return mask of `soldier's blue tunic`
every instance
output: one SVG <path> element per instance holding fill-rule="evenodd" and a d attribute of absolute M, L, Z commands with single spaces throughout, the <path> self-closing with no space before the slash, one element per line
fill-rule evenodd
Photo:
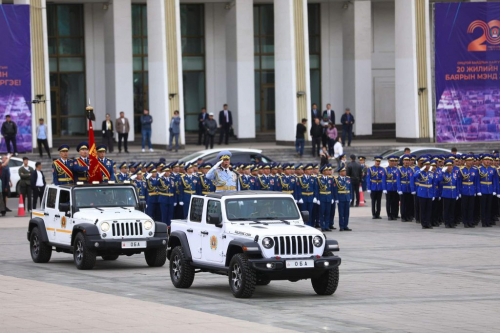
<path fill-rule="evenodd" d="M 201 174 L 199 178 L 200 178 L 200 182 L 201 192 L 202 195 L 206 195 L 210 193 L 214 193 L 215 191 L 215 185 L 212 179 L 207 179 L 205 174 Z"/>
<path fill-rule="evenodd" d="M 120 172 L 120 173 L 117 174 L 116 179 L 117 183 L 124 183 L 122 182 L 126 181 L 130 179 L 128 174 L 124 174 Z"/>
<path fill-rule="evenodd" d="M 436 179 L 439 185 L 440 189 L 441 197 L 449 199 L 457 199 L 459 194 L 458 187 L 458 178 L 456 173 L 452 170 L 451 172 L 445 171 L 440 174 Z"/>
<path fill-rule="evenodd" d="M 140 201 L 147 201 L 147 193 L 148 195 L 147 189 L 147 185 L 145 180 L 144 179 L 140 180 L 135 179 L 133 182 L 133 184 L 135 187 Z"/>
<path fill-rule="evenodd" d="M 319 216 L 321 228 L 324 231 L 328 229 L 330 224 L 331 204 L 334 199 L 334 184 L 335 180 L 328 176 L 319 176 L 316 178 L 317 182 L 316 191 L 317 199 L 320 203 L 320 216 Z"/>
<path fill-rule="evenodd" d="M 89 161 L 88 157 L 86 158 L 82 158 L 81 156 L 73 160 L 73 173 L 75 181 L 76 182 L 82 182 L 87 183 L 88 181 L 88 169 Z"/>
<path fill-rule="evenodd" d="M 155 221 L 161 221 L 161 215 L 158 198 L 158 190 L 159 178 L 157 177 L 155 178 L 151 177 L 146 180 L 147 186 L 147 214 Z"/>
<path fill-rule="evenodd" d="M 302 201 L 302 209 L 309 212 L 309 225 L 313 225 L 313 202 L 315 198 L 316 184 L 316 179 L 309 175 L 305 175 L 300 177 L 298 186 L 299 196 Z"/>
<path fill-rule="evenodd" d="M 115 175 L 113 169 L 113 161 L 109 159 L 106 158 L 102 159 L 98 158 L 98 160 L 105 168 L 108 172 L 110 176 L 110 179 L 108 179 L 108 178 L 104 172 L 102 172 L 102 181 L 103 183 L 107 183 L 109 181 L 116 181 Z"/>
<path fill-rule="evenodd" d="M 383 178 L 385 174 L 385 171 L 383 167 L 379 167 L 373 166 L 367 169 L 367 189 L 373 192 L 379 191 L 383 191 Z"/>
<path fill-rule="evenodd" d="M 74 178 L 73 169 L 74 163 L 72 160 L 68 159 L 65 161 L 60 158 L 53 162 L 52 166 L 53 176 L 53 183 L 56 185 L 74 184 Z"/>
<path fill-rule="evenodd" d="M 161 216 L 161 221 L 169 226 L 173 217 L 174 211 L 174 204 L 176 201 L 176 186 L 173 178 L 164 176 L 159 178 L 158 183 L 158 201 L 160 206 Z"/>
<path fill-rule="evenodd" d="M 188 213 L 191 199 L 191 195 L 201 194 L 200 179 L 195 175 L 188 175 L 186 174 L 181 176 L 178 186 L 180 198 L 179 199 L 179 203 L 182 203 L 183 207 L 184 218 L 187 218 Z"/>
<path fill-rule="evenodd" d="M 340 177 L 335 178 L 336 182 L 336 186 L 334 188 L 334 196 L 336 200 L 338 206 L 339 216 L 339 226 L 340 230 L 348 228 L 348 225 L 350 213 L 351 192 L 351 186 L 352 188 L 350 177 L 346 176 L 344 177 L 338 176 Z"/>

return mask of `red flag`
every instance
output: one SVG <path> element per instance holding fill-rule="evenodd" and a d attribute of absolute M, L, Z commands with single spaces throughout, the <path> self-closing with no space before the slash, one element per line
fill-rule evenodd
<path fill-rule="evenodd" d="M 102 173 L 100 169 L 97 154 L 95 143 L 92 121 L 89 118 L 89 144 L 90 148 L 89 153 L 89 172 L 88 170 L 89 178 L 89 183 L 93 183 L 91 182 L 96 181 L 102 182 Z"/>

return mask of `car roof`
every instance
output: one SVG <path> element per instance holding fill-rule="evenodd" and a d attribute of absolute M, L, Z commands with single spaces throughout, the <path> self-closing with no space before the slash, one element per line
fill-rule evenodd
<path fill-rule="evenodd" d="M 253 190 L 249 191 L 233 191 L 221 192 L 211 193 L 207 195 L 206 196 L 210 198 L 214 198 L 221 199 L 227 197 L 242 196 L 261 195 L 259 196 L 265 195 L 269 195 L 282 196 L 286 193 L 278 192 L 262 191 L 256 190 Z"/>
<path fill-rule="evenodd" d="M 111 184 L 105 183 L 102 183 L 98 184 L 80 184 L 82 185 L 70 184 L 58 185 L 52 184 L 48 186 L 55 187 L 57 187 L 72 190 L 70 189 L 79 188 L 86 188 L 107 187 L 114 187 L 118 186 L 122 187 L 125 186 L 133 186 L 133 184 L 129 183 L 119 183 Z"/>

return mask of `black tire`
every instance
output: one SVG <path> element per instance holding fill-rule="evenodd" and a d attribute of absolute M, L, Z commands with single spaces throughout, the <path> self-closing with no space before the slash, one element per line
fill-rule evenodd
<path fill-rule="evenodd" d="M 145 257 L 147 264 L 151 267 L 162 267 L 165 263 L 167 259 L 167 252 L 165 247 L 160 248 L 148 250 L 145 251 Z"/>
<path fill-rule="evenodd" d="M 46 263 L 50 260 L 52 252 L 52 247 L 42 242 L 41 237 L 41 232 L 38 227 L 32 229 L 30 236 L 30 251 L 32 259 L 35 263 Z"/>
<path fill-rule="evenodd" d="M 194 280 L 195 275 L 195 271 L 186 258 L 181 246 L 176 246 L 173 250 L 170 257 L 170 274 L 171 280 L 173 284 L 176 288 L 189 288 L 192 284 Z"/>
<path fill-rule="evenodd" d="M 84 236 L 82 233 L 78 233 L 75 238 L 74 245 L 74 250 L 73 254 L 74 256 L 74 261 L 77 268 L 81 270 L 88 270 L 92 269 L 95 265 L 96 261 L 96 252 L 88 248 L 86 244 Z"/>
<path fill-rule="evenodd" d="M 256 285 L 258 286 L 262 286 L 269 285 L 271 281 L 270 279 L 264 278 L 257 278 Z"/>
<path fill-rule="evenodd" d="M 118 259 L 119 255 L 104 255 L 102 256 L 101 256 L 103 260 L 108 261 L 113 261 Z"/>
<path fill-rule="evenodd" d="M 233 294 L 236 298 L 249 298 L 253 295 L 257 283 L 257 279 L 255 270 L 248 265 L 248 260 L 245 254 L 240 253 L 233 256 L 230 263 L 229 268 L 229 283 L 231 290 Z"/>
<path fill-rule="evenodd" d="M 318 295 L 332 295 L 336 290 L 338 286 L 339 280 L 339 269 L 338 267 L 328 270 L 319 277 L 311 279 L 311 281 L 313 288 Z M 323 256 L 334 256 L 333 252 L 328 252 Z"/>

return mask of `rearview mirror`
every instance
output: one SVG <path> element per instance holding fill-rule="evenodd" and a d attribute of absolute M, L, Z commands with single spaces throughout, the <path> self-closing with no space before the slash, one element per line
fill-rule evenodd
<path fill-rule="evenodd" d="M 221 227 L 222 225 L 222 223 L 221 223 L 219 214 L 213 213 L 212 213 L 208 215 L 207 222 L 209 224 L 216 225 L 214 226 Z"/>
<path fill-rule="evenodd" d="M 62 212 L 66 213 L 70 211 L 70 203 L 60 203 L 59 206 L 59 211 Z"/>
<path fill-rule="evenodd" d="M 139 201 L 137 208 L 137 210 L 138 210 L 145 213 L 146 209 L 146 201 Z"/>
<path fill-rule="evenodd" d="M 307 211 L 301 211 L 301 215 L 304 223 L 307 224 L 309 221 L 309 212 Z"/>

